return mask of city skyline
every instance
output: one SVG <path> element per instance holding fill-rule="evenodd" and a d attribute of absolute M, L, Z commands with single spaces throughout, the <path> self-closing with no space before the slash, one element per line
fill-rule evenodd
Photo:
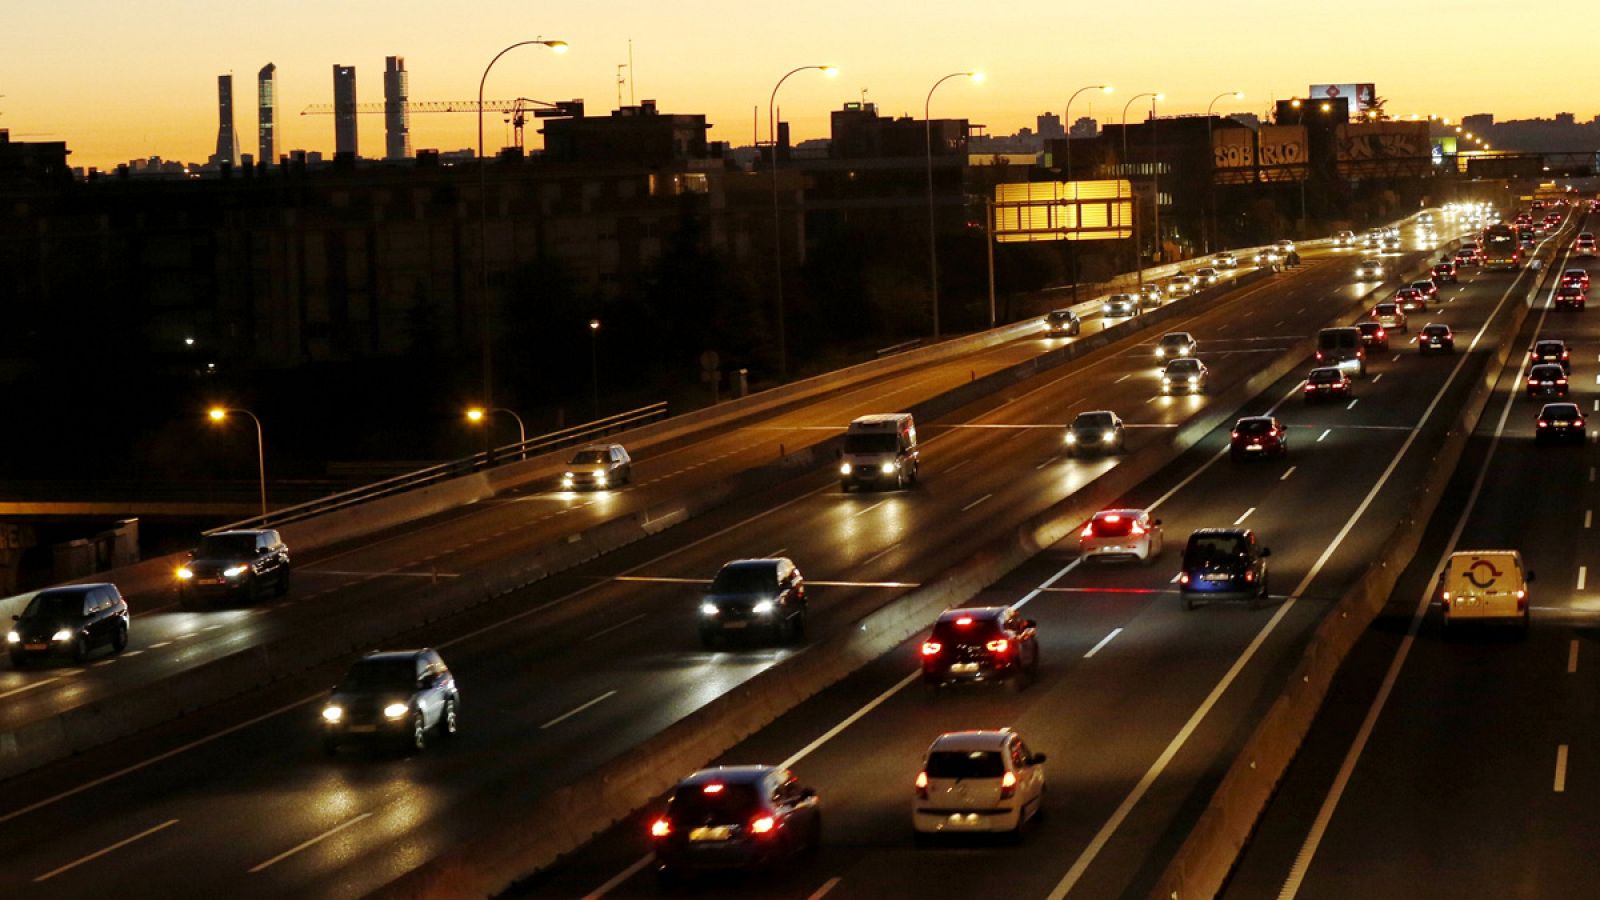
<path fill-rule="evenodd" d="M 136 157 L 202 160 L 216 147 L 218 74 L 255 72 L 269 61 L 277 65 L 277 148 L 334 152 L 334 116 L 299 116 L 306 105 L 334 103 L 328 72 L 338 62 L 370 73 L 366 99 L 377 99 L 386 57 L 405 56 L 413 101 L 473 99 L 484 64 L 510 42 L 539 37 L 569 41 L 573 50 L 559 58 L 533 47 L 507 54 L 488 79 L 487 97 L 585 98 L 591 114 L 605 114 L 616 102 L 618 65 L 633 58 L 633 98 L 656 100 L 662 111 L 705 113 L 713 126 L 708 138 L 743 145 L 766 137 L 766 105 L 774 82 L 795 65 L 838 65 L 838 78 L 795 77 L 778 98 L 795 141 L 827 136 L 830 111 L 865 94 L 887 115 L 920 115 L 929 85 L 946 72 L 979 69 L 990 77 L 981 85 L 951 83 L 933 98 L 934 117 L 966 118 L 999 135 L 1032 125 L 1043 111 L 1061 115 L 1066 96 L 1082 84 L 1112 83 L 1117 96 L 1080 98 L 1072 114 L 1117 122 L 1124 98 L 1146 90 L 1166 91 L 1161 114 L 1199 113 L 1221 91 L 1244 90 L 1246 100 L 1218 102 L 1217 113 L 1264 112 L 1275 98 L 1295 97 L 1315 82 L 1375 82 L 1391 115 L 1494 113 L 1500 118 L 1540 117 L 1573 110 L 1582 122 L 1592 117 L 1577 59 L 1558 59 L 1507 79 L 1482 61 L 1496 58 L 1501 35 L 1482 26 L 1489 4 L 1469 2 L 1447 18 L 1363 1 L 1343 9 L 1353 31 L 1395 35 L 1395 40 L 1289 40 L 1289 36 L 1326 34 L 1326 13 L 1239 1 L 1222 11 L 1160 0 L 1136 20 L 1119 8 L 1067 11 L 1057 4 L 1027 3 L 996 22 L 903 0 L 886 0 L 869 8 L 827 0 L 800 9 L 755 11 L 727 0 L 701 0 L 692 16 L 639 0 L 622 0 L 601 11 L 565 10 L 516 29 L 516 4 L 485 0 L 467 22 L 457 10 L 417 3 L 353 0 L 335 8 L 290 0 L 285 15 L 262 18 L 243 8 L 217 8 L 195 18 L 179 0 L 151 0 L 135 9 L 101 0 L 65 0 L 48 14 L 22 12 L 0 66 L 0 126 L 31 139 L 64 140 L 75 166 L 109 167 Z M 413 147 L 455 150 L 476 144 L 476 120 L 470 113 L 420 116 L 409 123 Z M 360 156 L 385 157 L 385 131 L 375 116 L 359 134 Z M 106 71 L 133 71 L 115 102 L 97 104 Z M 501 116 L 488 114 L 484 125 L 491 149 L 508 142 Z M 1408 35 L 1427 35 L 1427 53 L 1396 53 Z M 1559 0 L 1553 14 L 1581 14 L 1578 3 Z M 1050 43 L 1036 36 L 1053 32 L 1081 36 Z M 235 126 L 256 131 L 252 107 Z"/>

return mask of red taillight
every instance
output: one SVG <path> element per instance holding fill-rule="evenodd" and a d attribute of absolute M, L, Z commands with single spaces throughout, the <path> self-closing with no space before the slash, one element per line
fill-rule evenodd
<path fill-rule="evenodd" d="M 703 786 L 703 793 L 708 794 L 716 794 L 721 793 L 724 789 L 724 785 L 719 783 L 710 783 Z"/>
<path fill-rule="evenodd" d="M 1580 417 L 1574 423 L 1575 426 L 1580 427 L 1584 425 L 1584 419 Z"/>
<path fill-rule="evenodd" d="M 956 626 L 970 626 L 974 620 L 970 616 L 960 616 L 955 621 Z"/>
<path fill-rule="evenodd" d="M 1540 419 L 1537 423 L 1537 427 L 1542 428 L 1548 427 L 1549 424 L 1547 420 Z"/>
<path fill-rule="evenodd" d="M 1519 612 L 1525 611 L 1527 607 L 1526 591 L 1520 590 L 1515 592 L 1517 604 L 1517 608 Z"/>
<path fill-rule="evenodd" d="M 1315 358 L 1320 362 L 1324 357 L 1323 351 L 1317 350 L 1315 356 Z"/>
<path fill-rule="evenodd" d="M 650 827 L 651 836 L 655 838 L 660 838 L 669 836 L 672 832 L 672 827 L 670 821 L 664 816 L 653 821 Z"/>
<path fill-rule="evenodd" d="M 987 642 L 985 645 L 986 649 L 993 653 L 1002 654 L 1007 653 L 1011 645 L 1008 639 L 996 639 Z"/>
<path fill-rule="evenodd" d="M 1017 779 L 1013 772 L 1008 771 L 1003 774 L 1001 781 L 1000 798 L 1005 799 L 1013 797 L 1016 791 Z"/>
<path fill-rule="evenodd" d="M 772 832 L 776 826 L 776 820 L 770 816 L 763 816 L 755 819 L 751 822 L 750 829 L 753 834 L 766 834 Z"/>
<path fill-rule="evenodd" d="M 1564 385 L 1568 383 L 1568 380 L 1565 378 L 1560 378 L 1556 380 L 1556 384 L 1560 385 Z"/>
<path fill-rule="evenodd" d="M 932 641 L 927 641 L 922 644 L 921 649 L 922 656 L 935 656 L 943 649 L 940 643 Z"/>
<path fill-rule="evenodd" d="M 1084 527 L 1081 533 L 1081 537 L 1092 537 L 1094 534 L 1094 525 L 1092 521 Z"/>
<path fill-rule="evenodd" d="M 928 799 L 928 778 L 924 770 L 917 775 L 914 784 L 917 794 L 920 799 Z"/>
<path fill-rule="evenodd" d="M 1384 329 L 1380 327 L 1376 332 L 1376 336 L 1379 338 L 1385 337 L 1386 333 Z"/>
<path fill-rule="evenodd" d="M 1190 580 L 1189 574 L 1185 573 L 1180 573 L 1179 580 L 1180 584 L 1188 584 Z"/>
<path fill-rule="evenodd" d="M 1247 582 L 1253 582 L 1255 579 L 1255 573 L 1251 570 L 1247 570 L 1243 579 Z"/>
<path fill-rule="evenodd" d="M 1535 377 L 1529 376 L 1527 383 L 1530 386 L 1534 385 L 1537 381 Z"/>
<path fill-rule="evenodd" d="M 1305 392 L 1315 392 L 1316 386 L 1308 382 L 1305 387 Z M 1237 432 L 1235 432 L 1233 437 L 1238 437 Z"/>

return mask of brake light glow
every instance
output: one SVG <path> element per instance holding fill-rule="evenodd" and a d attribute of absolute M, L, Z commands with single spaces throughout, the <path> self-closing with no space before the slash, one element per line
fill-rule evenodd
<path fill-rule="evenodd" d="M 932 641 L 922 643 L 921 652 L 923 656 L 935 656 L 943 649 L 940 643 Z"/>
<path fill-rule="evenodd" d="M 987 642 L 985 646 L 987 650 L 994 653 L 1001 654 L 1006 653 L 1010 647 L 1010 642 L 1006 639 L 997 639 Z"/>
<path fill-rule="evenodd" d="M 921 771 L 916 777 L 914 784 L 918 797 L 924 799 L 928 799 L 928 778 L 925 771 Z"/>
<path fill-rule="evenodd" d="M 1564 385 L 1568 383 L 1568 380 L 1565 378 L 1558 378 L 1555 383 L 1559 385 Z"/>
<path fill-rule="evenodd" d="M 1580 416 L 1574 423 L 1575 426 L 1584 426 L 1584 419 Z"/>
<path fill-rule="evenodd" d="M 651 836 L 656 838 L 667 837 L 672 833 L 672 827 L 670 822 L 666 817 L 661 817 L 652 822 L 650 829 Z"/>
<path fill-rule="evenodd" d="M 959 626 L 970 626 L 974 620 L 969 616 L 962 616 L 955 619 L 955 624 Z"/>
<path fill-rule="evenodd" d="M 1114 514 L 1109 514 L 1104 517 L 1104 521 L 1113 524 L 1120 522 L 1121 518 L 1120 515 Z"/>
<path fill-rule="evenodd" d="M 1549 423 L 1547 420 L 1541 419 L 1537 421 L 1537 427 L 1542 428 L 1548 427 Z"/>
<path fill-rule="evenodd" d="M 1180 573 L 1179 580 L 1180 584 L 1188 584 L 1190 580 L 1188 573 Z"/>
<path fill-rule="evenodd" d="M 1014 796 L 1016 791 L 1017 779 L 1013 772 L 1007 771 L 1002 775 L 1001 784 L 1000 796 L 1003 800 Z"/>
<path fill-rule="evenodd" d="M 766 834 L 772 832 L 776 825 L 776 820 L 770 816 L 762 816 L 752 821 L 750 826 L 752 833 L 759 834 Z"/>
<path fill-rule="evenodd" d="M 721 793 L 724 789 L 724 785 L 720 783 L 708 783 L 703 788 L 703 793 L 708 794 L 716 794 Z"/>
<path fill-rule="evenodd" d="M 1380 327 L 1376 332 L 1376 336 L 1380 338 L 1385 337 L 1386 333 L 1384 329 Z"/>

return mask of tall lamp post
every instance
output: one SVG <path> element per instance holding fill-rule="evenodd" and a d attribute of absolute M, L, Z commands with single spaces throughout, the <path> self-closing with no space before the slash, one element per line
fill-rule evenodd
<path fill-rule="evenodd" d="M 1154 103 L 1164 99 L 1164 94 L 1157 92 L 1143 92 L 1130 97 L 1123 109 L 1121 118 L 1122 144 L 1122 168 L 1127 175 L 1128 155 L 1126 120 L 1128 110 L 1135 101 L 1145 97 L 1152 98 L 1152 119 L 1154 114 Z M 1134 264 L 1141 293 L 1143 288 L 1142 263 L 1140 248 L 1140 238 L 1138 227 L 1137 197 L 1135 194 L 1131 201 L 1134 208 L 1134 225 L 1133 246 L 1135 254 Z M 1159 203 L 1159 196 L 1155 201 Z"/>
<path fill-rule="evenodd" d="M 932 295 L 932 328 L 934 341 L 940 337 L 940 312 L 934 195 L 931 120 L 931 98 L 939 86 L 952 78 L 963 77 L 971 78 L 975 82 L 982 82 L 984 75 L 979 71 L 963 71 L 947 74 L 934 82 L 925 99 L 925 121 L 927 176 L 927 194 L 929 222 L 930 279 Z"/>
<path fill-rule="evenodd" d="M 525 445 L 527 441 L 525 423 L 517 413 L 509 408 L 495 407 L 487 409 L 480 407 L 474 407 L 467 409 L 465 415 L 468 421 L 474 424 L 481 424 L 487 421 L 492 414 L 499 413 L 510 416 L 516 423 L 519 433 L 519 445 Z M 525 449 L 519 454 L 525 459 Z"/>
<path fill-rule="evenodd" d="M 591 319 L 588 324 L 591 335 L 591 366 L 593 410 L 592 420 L 599 420 L 598 362 L 598 352 L 597 348 L 598 334 L 601 324 L 598 319 Z"/>
<path fill-rule="evenodd" d="M 1111 94 L 1114 89 L 1111 85 L 1091 85 L 1080 88 L 1070 95 L 1065 107 L 1064 114 L 1066 158 L 1065 172 L 1068 182 L 1076 182 L 1072 167 L 1072 138 L 1071 134 L 1072 122 L 1070 115 L 1071 105 L 1078 95 L 1090 90 L 1099 90 L 1105 94 Z M 1072 302 L 1075 306 L 1078 301 L 1078 282 L 1079 278 L 1076 241 L 1069 239 L 1068 246 L 1072 279 Z M 1077 191 L 1074 187 L 1074 224 L 1081 226 L 1081 208 L 1077 204 Z"/>
<path fill-rule="evenodd" d="M 771 155 L 771 183 L 773 204 L 776 330 L 778 344 L 779 378 L 787 379 L 787 362 L 781 250 L 781 217 L 779 207 L 778 178 L 778 148 L 776 137 L 775 101 L 779 90 L 788 78 L 802 71 L 817 70 L 831 77 L 837 74 L 837 69 L 831 65 L 804 65 L 791 70 L 778 80 L 769 99 L 769 143 Z"/>
<path fill-rule="evenodd" d="M 1208 181 L 1208 205 L 1210 214 L 1206 240 L 1206 250 L 1208 254 L 1214 249 L 1213 245 L 1216 241 L 1215 187 L 1215 154 L 1213 148 L 1213 131 L 1212 114 L 1215 103 L 1221 99 L 1230 97 L 1235 100 L 1244 100 L 1243 91 L 1227 91 L 1219 94 L 1209 102 L 1206 113 L 1207 129 L 1207 149 L 1211 154 L 1210 177 Z"/>
<path fill-rule="evenodd" d="M 260 504 L 261 518 L 265 518 L 267 514 L 267 501 L 264 462 L 264 445 L 262 425 L 258 417 L 250 411 L 241 408 L 213 407 L 206 413 L 213 423 L 221 424 L 231 415 L 240 415 L 248 417 L 254 423 L 257 439 Z"/>
<path fill-rule="evenodd" d="M 558 54 L 565 53 L 570 46 L 564 41 L 538 39 L 514 43 L 497 53 L 486 67 L 480 80 L 477 105 L 477 147 L 480 181 L 480 300 L 481 306 L 480 327 L 482 334 L 483 399 L 486 404 L 491 402 L 493 390 L 492 355 L 492 305 L 489 298 L 489 269 L 487 239 L 487 162 L 484 149 L 484 88 L 489 71 L 502 56 L 516 48 L 532 45 L 543 45 Z"/>

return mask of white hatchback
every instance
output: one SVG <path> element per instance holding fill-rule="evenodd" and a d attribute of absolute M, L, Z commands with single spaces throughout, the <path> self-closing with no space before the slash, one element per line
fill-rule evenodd
<path fill-rule="evenodd" d="M 929 749 L 915 783 L 912 817 L 914 832 L 920 841 L 926 835 L 944 833 L 1004 833 L 1019 837 L 1026 824 L 1040 813 L 1045 787 L 1044 754 L 1031 752 L 1019 734 L 1009 729 L 987 731 L 963 731 L 946 733 L 937 738 Z"/>
<path fill-rule="evenodd" d="M 1162 551 L 1164 540 L 1160 519 L 1151 517 L 1148 511 L 1139 509 L 1110 509 L 1096 513 L 1080 532 L 1080 551 L 1085 560 L 1098 558 L 1103 560 L 1134 559 L 1147 564 L 1154 560 Z"/>

